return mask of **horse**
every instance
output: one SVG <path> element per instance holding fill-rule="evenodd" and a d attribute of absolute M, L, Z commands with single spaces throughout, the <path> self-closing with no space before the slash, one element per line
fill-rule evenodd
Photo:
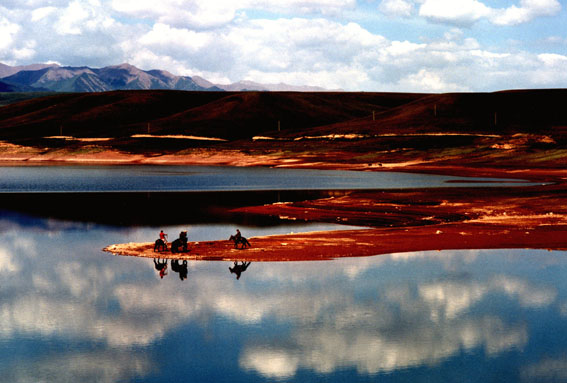
<path fill-rule="evenodd" d="M 188 243 L 186 238 L 178 238 L 171 243 L 171 252 L 174 253 L 184 252 L 188 252 Z"/>
<path fill-rule="evenodd" d="M 174 253 L 183 252 L 187 252 L 188 250 L 188 242 L 187 231 L 181 231 L 179 237 L 171 243 L 171 252 Z M 180 246 L 181 248 L 183 250 L 180 250 Z"/>
<path fill-rule="evenodd" d="M 167 245 L 164 240 L 163 240 L 160 238 L 156 240 L 154 246 L 154 252 L 159 251 L 166 251 L 167 249 Z"/>
<path fill-rule="evenodd" d="M 234 248 L 238 248 L 238 244 L 242 244 L 241 249 L 243 249 L 246 247 L 251 247 L 251 245 L 248 240 L 244 237 L 238 237 L 234 235 L 231 235 L 229 239 L 229 240 L 234 242 Z"/>

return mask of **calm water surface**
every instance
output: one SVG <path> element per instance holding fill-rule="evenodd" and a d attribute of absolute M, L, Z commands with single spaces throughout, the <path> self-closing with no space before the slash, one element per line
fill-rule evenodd
<path fill-rule="evenodd" d="M 388 172 L 362 172 L 323 170 L 267 168 L 256 167 L 252 168 L 201 166 L 143 166 L 80 166 L 0 167 L 0 192 L 49 192 L 160 191 L 219 191 L 258 190 L 322 190 L 390 188 L 398 188 L 467 186 L 462 183 L 447 183 L 447 181 L 491 181 L 488 183 L 476 182 L 468 186 L 497 186 L 492 179 Z"/>
<path fill-rule="evenodd" d="M 152 241 L 163 228 L 173 239 L 180 230 L 187 230 L 191 241 L 226 239 L 238 227 L 231 223 L 153 226 L 148 224 L 114 226 L 28 215 L 14 210 L 0 210 L 0 382 L 403 382 L 440 382 L 567 381 L 567 253 L 529 250 L 419 252 L 320 262 L 252 263 L 237 278 L 231 262 L 189 262 L 175 271 L 170 260 L 163 279 L 150 259 L 114 256 L 100 250 L 111 243 Z M 241 169 L 154 167 L 114 168 L 51 167 L 47 168 L 0 168 L 0 187 L 3 192 L 82 191 L 185 190 L 271 190 L 295 188 L 345 188 L 444 186 L 445 178 L 388 173 L 293 172 L 257 168 L 250 174 Z M 287 225 L 256 227 L 238 224 L 245 236 L 336 229 L 335 225 Z"/>
<path fill-rule="evenodd" d="M 0 221 L 0 382 L 78 381 L 87 382 L 209 382 L 289 382 L 442 381 L 493 382 L 512 381 L 565 381 L 567 377 L 567 252 L 520 250 L 418 252 L 323 262 L 251 263 L 238 279 L 230 272 L 231 262 L 188 262 L 186 278 L 171 269 L 161 280 L 152 260 L 103 254 L 100 249 L 111 243 L 148 240 L 157 236 L 158 227 L 115 227 L 59 221 L 3 212 Z M 235 225 L 164 226 L 169 235 L 188 228 L 191 240 L 218 239 L 235 230 Z M 329 229 L 328 225 L 309 227 L 239 227 L 248 236 L 279 232 Z"/>

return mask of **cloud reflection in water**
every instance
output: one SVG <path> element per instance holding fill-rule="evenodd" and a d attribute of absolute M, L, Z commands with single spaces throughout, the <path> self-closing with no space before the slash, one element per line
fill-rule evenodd
<path fill-rule="evenodd" d="M 211 372 L 229 364 L 240 368 L 242 376 L 266 379 L 293 379 L 301 370 L 328 375 L 350 369 L 361 375 L 388 373 L 424 366 L 441 367 L 451 359 L 463 354 L 484 354 L 490 360 L 511 352 L 522 353 L 530 344 L 530 323 L 515 317 L 492 302 L 505 301 L 508 309 L 522 313 L 532 310 L 550 310 L 561 317 L 566 287 L 551 284 L 539 275 L 531 273 L 524 256 L 519 266 L 501 261 L 508 253 L 504 251 L 473 251 L 408 253 L 328 262 L 255 263 L 237 280 L 228 272 L 228 262 L 189 262 L 188 279 L 181 282 L 173 272 L 160 281 L 150 260 L 106 255 L 99 250 L 109 243 L 155 239 L 158 229 L 145 227 L 116 229 L 102 226 L 54 222 L 25 223 L 2 219 L 0 235 L 0 341 L 14 351 L 0 368 L 0 373 L 14 381 L 41 380 L 53 372 L 53 366 L 64 365 L 65 375 L 100 381 L 140 379 L 155 373 L 155 367 L 165 362 L 155 355 L 170 353 L 163 344 L 177 341 L 188 355 L 206 351 L 212 341 L 219 342 L 234 358 L 217 365 L 213 359 L 201 368 Z M 217 225 L 210 230 L 204 225 L 189 228 L 191 240 L 202 240 L 232 232 L 231 225 Z M 28 354 L 13 346 L 23 339 L 31 339 L 39 350 Z M 533 360 L 532 366 L 522 368 L 524 376 L 538 374 L 538 360 Z M 219 337 L 227 325 L 235 335 L 230 338 Z M 174 234 L 180 227 L 165 228 Z M 246 228 L 248 234 L 254 235 L 254 228 Z M 566 263 L 557 255 L 560 267 Z M 194 334 L 203 334 L 203 341 Z"/>

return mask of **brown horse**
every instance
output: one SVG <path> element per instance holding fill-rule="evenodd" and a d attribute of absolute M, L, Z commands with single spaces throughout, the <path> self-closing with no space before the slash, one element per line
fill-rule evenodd
<path fill-rule="evenodd" d="M 246 247 L 251 247 L 251 245 L 249 241 L 244 237 L 238 237 L 234 235 L 231 235 L 229 239 L 229 240 L 234 242 L 234 247 L 237 248 L 238 248 L 238 244 L 241 244 L 241 249 L 243 249 Z"/>
<path fill-rule="evenodd" d="M 159 251 L 167 251 L 167 244 L 160 238 L 155 241 L 154 248 L 154 252 Z"/>

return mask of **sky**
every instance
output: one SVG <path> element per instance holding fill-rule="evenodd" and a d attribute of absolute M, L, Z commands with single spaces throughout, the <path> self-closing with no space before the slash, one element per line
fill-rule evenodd
<path fill-rule="evenodd" d="M 177 75 L 200 76 L 212 82 L 224 84 L 244 80 L 314 86 L 351 91 L 436 92 L 472 92 L 527 88 L 567 88 L 567 3 L 559 0 L 158 0 L 0 0 L 0 62 L 9 65 L 24 65 L 34 63 L 56 63 L 61 65 L 99 67 L 129 63 L 143 70 L 163 69 Z"/>

